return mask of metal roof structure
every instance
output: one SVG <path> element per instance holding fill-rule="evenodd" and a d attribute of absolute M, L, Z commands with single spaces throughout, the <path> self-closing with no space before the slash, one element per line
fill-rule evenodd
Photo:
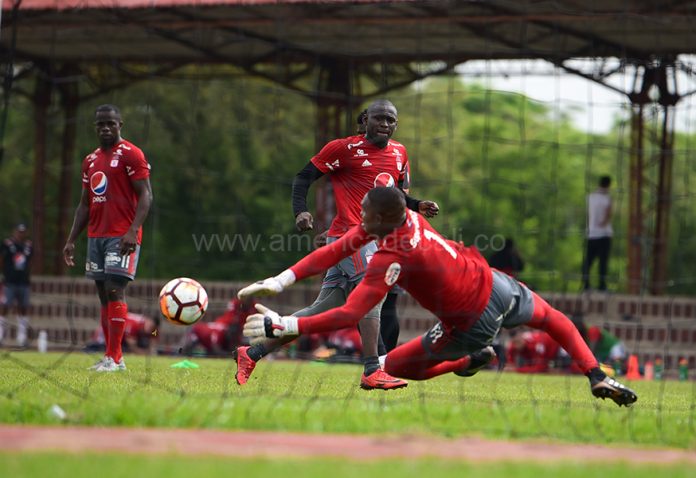
<path fill-rule="evenodd" d="M 644 236 L 645 211 L 641 191 L 645 187 L 642 137 L 643 105 L 653 102 L 650 91 L 658 90 L 658 101 L 665 111 L 660 165 L 653 268 L 655 291 L 664 286 L 672 160 L 668 110 L 687 93 L 677 91 L 676 71 L 692 76 L 696 69 L 689 55 L 696 54 L 696 35 L 692 26 L 696 17 L 696 0 L 605 0 L 597 3 L 578 0 L 63 0 L 2 0 L 2 25 L 0 33 L 0 60 L 5 70 L 4 92 L 19 91 L 31 97 L 36 109 L 46 109 L 52 87 L 57 87 L 71 109 L 86 99 L 129 85 L 135 80 L 182 74 L 212 77 L 239 74 L 263 78 L 310 97 L 318 106 L 318 139 L 339 135 L 352 108 L 369 98 L 435 74 L 452 72 L 456 65 L 472 60 L 540 59 L 626 94 L 636 108 L 632 149 L 628 273 L 631 290 L 637 292 L 643 270 L 640 239 Z M 631 65 L 635 81 L 624 91 L 605 82 L 612 74 L 625 72 Z M 33 94 L 17 85 L 27 78 L 37 80 Z M 37 139 L 36 170 L 42 167 L 45 151 Z M 35 188 L 35 212 L 42 215 L 41 188 Z M 572 60 L 589 59 L 587 69 L 580 71 Z M 40 125 L 38 137 L 45 133 L 45 125 Z M 88 93 L 76 84 L 87 85 Z"/>
<path fill-rule="evenodd" d="M 2 33 L 0 37 L 0 60 L 18 62 L 107 64 L 114 66 L 130 64 L 167 64 L 170 68 L 190 64 L 224 64 L 242 68 L 246 73 L 264 76 L 289 87 L 316 65 L 339 64 L 380 81 L 375 65 L 400 67 L 395 83 L 406 84 L 422 76 L 451 69 L 454 65 L 474 59 L 545 59 L 561 67 L 571 58 L 621 58 L 621 64 L 645 64 L 656 59 L 673 59 L 682 54 L 696 53 L 696 38 L 692 26 L 696 8 L 696 1 L 642 1 L 608 0 L 596 3 L 577 0 L 537 1 L 389 0 L 3 0 Z M 587 75 L 598 81 L 613 71 L 599 67 Z M 413 70 L 414 63 L 429 65 L 418 71 Z"/>
<path fill-rule="evenodd" d="M 606 0 L 602 2 L 588 2 L 579 0 L 533 1 L 488 0 L 482 1 L 441 0 L 437 1 L 249 0 L 3 0 L 3 28 L 17 21 L 17 54 L 21 59 L 51 58 L 61 61 L 103 61 L 112 58 L 135 61 L 233 62 L 247 65 L 263 61 L 274 62 L 280 54 L 288 59 L 305 60 L 321 57 L 345 57 L 357 62 L 449 61 L 458 62 L 474 59 L 547 58 L 557 60 L 575 57 L 616 57 L 641 61 L 652 57 L 696 52 L 696 34 L 692 32 L 696 1 L 645 1 Z M 2 34 L 2 46 L 7 50 L 9 35 Z M 11 13 L 16 4 L 18 8 L 16 16 Z"/>

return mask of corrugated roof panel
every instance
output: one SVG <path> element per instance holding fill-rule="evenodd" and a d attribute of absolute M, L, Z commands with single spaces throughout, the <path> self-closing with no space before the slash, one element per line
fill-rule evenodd
<path fill-rule="evenodd" d="M 349 4 L 372 3 L 408 3 L 416 0 L 285 0 L 22 0 L 20 10 L 53 10 L 57 11 L 79 9 L 112 9 L 116 8 L 127 9 L 147 8 L 186 7 L 198 7 L 225 5 L 240 5 L 307 4 Z M 11 10 L 18 0 L 2 0 L 2 10 Z"/>

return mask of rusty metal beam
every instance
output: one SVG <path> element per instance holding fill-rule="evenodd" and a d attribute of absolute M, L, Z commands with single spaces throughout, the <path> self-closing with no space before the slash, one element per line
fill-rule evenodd
<path fill-rule="evenodd" d="M 627 288 L 629 293 L 636 294 L 641 292 L 643 282 L 642 278 L 643 262 L 643 241 L 644 218 L 643 214 L 644 160 L 644 108 L 642 102 L 632 104 L 629 170 L 628 205 L 629 209 L 627 256 Z"/>
<path fill-rule="evenodd" d="M 32 261 L 32 271 L 37 274 L 45 273 L 45 255 L 46 249 L 45 245 L 46 203 L 45 193 L 46 187 L 46 166 L 48 155 L 47 147 L 48 121 L 48 111 L 51 101 L 52 85 L 50 80 L 46 75 L 37 75 L 33 99 L 34 113 L 34 161 L 33 184 L 33 212 L 32 237 L 36 254 Z"/>
<path fill-rule="evenodd" d="M 651 294 L 660 295 L 664 293 L 667 285 L 667 257 L 669 237 L 669 223 L 672 200 L 672 188 L 674 132 L 674 108 L 666 104 L 663 108 L 663 117 L 659 158 L 658 179 L 655 218 L 655 226 L 652 253 L 652 276 L 650 286 Z"/>

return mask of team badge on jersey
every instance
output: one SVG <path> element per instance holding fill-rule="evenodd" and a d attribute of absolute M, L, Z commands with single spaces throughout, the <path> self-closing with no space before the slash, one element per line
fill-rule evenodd
<path fill-rule="evenodd" d="M 107 176 L 101 171 L 96 171 L 90 178 L 90 185 L 92 192 L 96 195 L 100 196 L 105 194 L 107 189 Z"/>
<path fill-rule="evenodd" d="M 391 174 L 384 172 L 377 174 L 374 180 L 374 187 L 395 187 L 395 181 Z"/>
<path fill-rule="evenodd" d="M 401 153 L 398 149 L 394 149 L 393 153 L 396 157 L 396 162 L 397 168 L 400 172 L 402 170 L 403 166 L 402 160 Z"/>
<path fill-rule="evenodd" d="M 401 266 L 398 262 L 394 262 L 389 265 L 385 274 L 385 279 L 384 277 L 385 283 L 389 286 L 393 286 L 397 281 L 400 275 L 401 270 Z"/>

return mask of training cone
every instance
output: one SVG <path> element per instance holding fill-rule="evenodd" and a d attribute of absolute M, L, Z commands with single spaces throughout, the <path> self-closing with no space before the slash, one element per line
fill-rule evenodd
<path fill-rule="evenodd" d="M 630 355 L 628 361 L 627 372 L 625 376 L 626 380 L 640 380 L 641 378 L 639 368 L 638 359 L 637 355 Z"/>
<path fill-rule="evenodd" d="M 194 369 L 198 369 L 199 365 L 191 361 L 187 360 L 183 360 L 183 361 L 178 362 L 171 365 L 170 367 L 173 368 Z"/>

